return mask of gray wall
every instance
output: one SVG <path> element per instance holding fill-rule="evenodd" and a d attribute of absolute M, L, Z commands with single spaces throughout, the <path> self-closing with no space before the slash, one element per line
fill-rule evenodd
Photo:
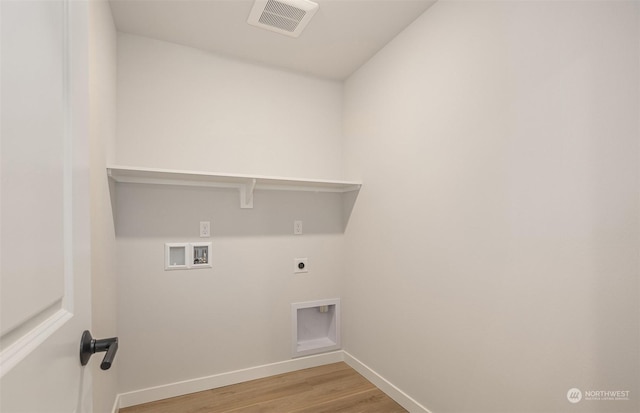
<path fill-rule="evenodd" d="M 118 326 L 121 338 L 119 383 L 120 393 L 291 359 L 290 303 L 340 297 L 342 280 L 343 211 L 340 195 L 256 190 L 253 209 L 240 209 L 238 190 L 117 184 L 117 211 Z M 118 136 L 116 155 L 117 164 L 215 172 L 331 179 L 341 178 L 341 115 L 342 84 L 248 64 L 182 46 L 120 33 L 118 37 Z M 164 271 L 164 243 L 212 241 L 212 268 L 186 271 Z M 310 273 L 293 275 L 293 258 L 309 257 Z M 211 239 L 199 238 L 199 221 L 211 221 Z M 304 235 L 293 236 L 293 220 L 303 220 Z"/>

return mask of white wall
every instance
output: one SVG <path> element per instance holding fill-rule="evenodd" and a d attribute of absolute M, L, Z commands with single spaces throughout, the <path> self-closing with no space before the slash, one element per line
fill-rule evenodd
<path fill-rule="evenodd" d="M 254 209 L 240 209 L 237 191 L 196 188 L 118 184 L 116 220 L 118 270 L 119 390 L 123 392 L 291 359 L 290 303 L 340 296 L 342 283 L 342 204 L 339 195 L 306 193 L 255 191 Z M 118 42 L 118 138 L 115 161 L 119 164 L 193 170 L 324 178 L 341 178 L 341 84 L 238 62 L 177 45 L 119 33 Z M 198 241 L 198 221 L 211 221 L 213 268 L 184 271 L 164 271 L 164 242 Z M 293 258 L 309 257 L 311 269 L 308 275 L 293 276 Z M 292 236 L 294 219 L 303 219 L 304 236 Z"/>
<path fill-rule="evenodd" d="M 105 170 L 108 160 L 112 158 L 115 138 L 116 117 L 116 32 L 108 1 L 97 0 L 89 2 L 90 53 L 90 155 L 91 219 L 92 322 L 91 331 L 94 337 L 101 338 L 117 336 L 117 296 L 115 262 L 115 234 L 109 184 Z M 94 412 L 111 412 L 117 392 L 117 371 L 121 362 L 117 354 L 115 362 L 109 371 L 99 370 L 99 362 L 92 363 L 94 388 L 93 403 Z"/>
<path fill-rule="evenodd" d="M 347 282 L 343 300 L 345 349 L 435 412 L 493 412 L 638 411 L 639 353 L 638 217 L 639 9 L 638 2 L 467 2 L 439 1 L 346 82 L 344 109 L 346 179 L 362 179 L 364 184 L 346 232 Z M 567 403 L 566 392 L 573 387 L 588 390 L 631 390 L 632 401 Z"/>
<path fill-rule="evenodd" d="M 118 133 L 116 160 L 119 164 L 203 171 L 335 179 L 341 178 L 341 84 L 230 60 L 191 48 L 121 33 L 118 37 Z"/>

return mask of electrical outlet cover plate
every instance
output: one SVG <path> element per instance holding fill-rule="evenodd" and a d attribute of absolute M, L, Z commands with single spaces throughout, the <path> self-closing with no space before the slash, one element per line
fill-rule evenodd
<path fill-rule="evenodd" d="M 201 221 L 200 224 L 200 237 L 203 238 L 210 237 L 211 234 L 210 229 L 210 221 Z"/>
<path fill-rule="evenodd" d="M 295 258 L 294 261 L 294 273 L 308 273 L 309 271 L 309 267 L 308 258 Z"/>

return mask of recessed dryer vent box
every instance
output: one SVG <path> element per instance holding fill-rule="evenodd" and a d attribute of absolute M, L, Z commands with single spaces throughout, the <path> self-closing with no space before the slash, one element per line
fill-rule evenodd
<path fill-rule="evenodd" d="M 340 337 L 340 299 L 329 299 L 324 300 L 296 303 L 292 303 L 292 356 L 297 357 L 341 349 Z"/>

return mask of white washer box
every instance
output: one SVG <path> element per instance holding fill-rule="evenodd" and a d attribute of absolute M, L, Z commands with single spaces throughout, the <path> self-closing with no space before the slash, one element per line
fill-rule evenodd
<path fill-rule="evenodd" d="M 195 242 L 193 243 L 165 243 L 165 270 L 184 270 L 202 268 L 211 268 L 211 250 L 212 242 Z"/>
<path fill-rule="evenodd" d="M 297 357 L 341 349 L 340 332 L 340 298 L 296 303 L 291 304 L 292 312 L 292 356 Z"/>

